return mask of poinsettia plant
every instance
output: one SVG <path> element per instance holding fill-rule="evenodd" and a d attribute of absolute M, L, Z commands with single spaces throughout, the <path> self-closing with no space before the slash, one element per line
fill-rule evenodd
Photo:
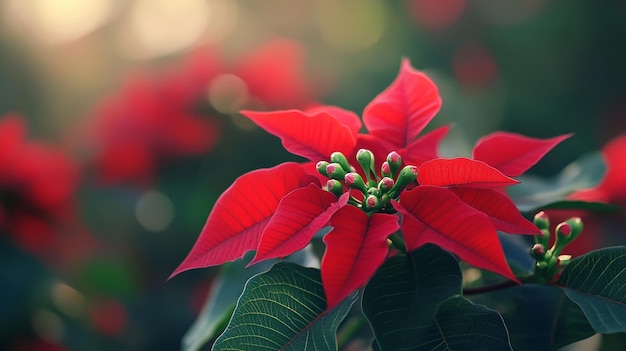
<path fill-rule="evenodd" d="M 518 179 L 569 134 L 543 140 L 501 131 L 483 137 L 475 144 L 471 157 L 442 158 L 437 151 L 450 126 L 444 126 L 422 133 L 441 108 L 441 96 L 432 80 L 405 60 L 395 81 L 366 106 L 361 120 L 355 113 L 332 106 L 318 106 L 305 111 L 289 110 L 268 112 L 242 111 L 243 115 L 268 132 L 280 138 L 286 150 L 309 161 L 286 162 L 267 169 L 254 170 L 239 177 L 216 202 L 194 247 L 171 276 L 192 269 L 226 264 L 201 315 L 183 342 L 185 350 L 196 350 L 211 341 L 214 350 L 335 350 L 339 348 L 387 350 L 494 350 L 555 349 L 596 334 L 626 331 L 626 298 L 622 291 L 626 283 L 626 248 L 620 247 L 599 250 L 572 259 L 563 248 L 583 231 L 579 217 L 562 222 L 552 233 L 544 208 L 571 207 L 608 209 L 599 204 L 565 199 L 572 186 L 593 187 L 603 174 L 582 175 L 560 185 L 568 190 L 550 189 L 552 193 L 534 200 L 528 198 L 546 184 L 532 183 L 531 189 Z M 521 188 L 516 195 L 508 195 L 508 188 Z M 519 204 L 527 201 L 523 213 Z"/>

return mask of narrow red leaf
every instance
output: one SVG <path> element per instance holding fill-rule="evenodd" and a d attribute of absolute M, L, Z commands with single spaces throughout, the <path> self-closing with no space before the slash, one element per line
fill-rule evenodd
<path fill-rule="evenodd" d="M 419 186 L 411 190 L 403 192 L 399 202 L 393 202 L 394 208 L 403 215 L 402 226 L 402 231 L 408 250 L 414 250 L 427 243 L 433 243 L 450 252 L 459 256 L 459 258 L 474 266 L 492 271 L 513 280 L 518 281 L 506 261 L 496 230 L 487 216 L 465 203 L 450 190 L 431 186 Z"/>
<path fill-rule="evenodd" d="M 218 265 L 241 258 L 246 252 L 257 248 L 261 234 L 283 197 L 294 190 L 316 181 L 314 178 L 306 174 L 298 163 L 288 162 L 271 168 L 252 171 L 241 176 L 218 198 L 199 237 L 188 255 L 170 277 L 187 270 Z"/>
<path fill-rule="evenodd" d="M 327 309 L 330 310 L 357 289 L 365 284 L 382 264 L 387 256 L 389 250 L 386 240 L 388 236 L 399 229 L 397 216 L 389 214 L 374 214 L 368 217 L 364 212 L 353 206 L 344 206 L 331 219 L 332 230 L 324 238 L 326 248 L 321 265 L 321 277 L 327 300 Z"/>
<path fill-rule="evenodd" d="M 332 152 L 338 151 L 347 155 L 351 153 L 356 143 L 354 135 L 350 128 L 326 112 L 322 112 L 312 115 L 296 110 L 285 110 L 287 111 L 265 112 L 242 111 L 242 114 L 250 119 L 266 131 L 280 138 L 285 149 L 292 153 L 306 158 L 314 162 L 322 160 L 327 160 Z"/>
<path fill-rule="evenodd" d="M 505 195 L 498 191 L 490 189 L 482 189 L 462 187 L 450 188 L 459 198 L 474 208 L 486 214 L 490 219 L 495 228 L 504 232 L 514 234 L 529 234 L 534 235 L 542 233 L 533 223 L 523 217 L 512 201 Z"/>
<path fill-rule="evenodd" d="M 438 157 L 438 147 L 440 142 L 447 134 L 451 126 L 447 125 L 438 128 L 424 135 L 413 142 L 406 148 L 402 154 L 405 163 L 418 166 L 424 162 Z"/>
<path fill-rule="evenodd" d="M 473 160 L 465 158 L 455 158 L 453 159 L 434 159 L 423 163 L 419 166 L 417 180 L 419 184 L 423 185 L 444 186 L 442 187 L 463 185 L 474 187 L 499 187 L 520 183 L 516 180 L 506 176 L 496 169 L 481 161 Z"/>
<path fill-rule="evenodd" d="M 342 124 L 348 127 L 353 133 L 355 135 L 361 131 L 362 125 L 361 121 L 357 114 L 351 111 L 343 109 L 339 107 L 335 106 L 327 106 L 324 105 L 320 106 L 316 106 L 305 110 L 305 114 L 312 115 L 318 114 L 324 112 L 328 114 L 336 119 Z"/>
<path fill-rule="evenodd" d="M 392 84 L 369 103 L 366 107 L 363 114 L 363 121 L 371 135 L 384 139 L 392 143 L 398 149 L 408 146 L 418 135 L 439 111 L 441 106 L 441 99 L 437 88 L 433 81 L 424 74 L 411 67 L 409 61 L 405 59 L 398 75 Z"/>
<path fill-rule="evenodd" d="M 542 139 L 532 138 L 517 134 L 504 132 L 495 132 L 480 139 L 476 144 L 473 151 L 473 158 L 484 162 L 496 168 L 506 175 L 513 177 L 521 175 L 534 165 L 547 153 L 554 147 L 562 141 L 570 137 L 573 134 L 567 134 L 548 139 Z"/>
<path fill-rule="evenodd" d="M 305 247 L 310 241 L 317 231 L 326 226 L 334 213 L 347 204 L 349 193 L 344 193 L 339 199 L 331 193 L 323 190 L 312 184 L 306 187 L 295 190 L 285 196 L 279 204 L 277 209 L 262 234 L 256 255 L 249 265 L 268 259 L 287 256 Z"/>

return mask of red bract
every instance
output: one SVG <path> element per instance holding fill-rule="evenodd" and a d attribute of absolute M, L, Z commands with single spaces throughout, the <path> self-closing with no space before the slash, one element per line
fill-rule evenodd
<path fill-rule="evenodd" d="M 219 112 L 230 113 L 246 106 L 266 106 L 270 108 L 309 104 L 313 98 L 313 89 L 301 73 L 304 54 L 302 48 L 295 42 L 278 39 L 270 42 L 254 51 L 246 53 L 233 63 L 222 61 L 218 52 L 213 48 L 201 48 L 191 53 L 181 69 L 169 71 L 158 77 L 137 74 L 128 79 L 120 92 L 98 104 L 86 126 L 85 142 L 94 149 L 96 166 L 103 181 L 107 183 L 127 182 L 145 184 L 151 181 L 160 163 L 183 156 L 202 154 L 210 150 L 219 139 L 218 124 L 214 118 L 205 115 L 199 107 L 206 104 L 207 97 L 213 108 Z"/>
<path fill-rule="evenodd" d="M 329 310 L 365 284 L 389 255 L 389 242 L 400 246 L 402 238 L 409 252 L 427 243 L 436 244 L 475 266 L 490 270 L 517 281 L 507 263 L 496 230 L 519 234 L 536 234 L 540 231 L 522 216 L 511 201 L 500 189 L 518 182 L 505 173 L 512 171 L 522 173 L 559 141 L 518 144 L 524 137 L 502 133 L 478 144 L 476 155 L 505 169 L 499 170 L 487 162 L 465 158 L 437 159 L 437 147 L 449 127 L 439 128 L 428 134 L 418 137 L 440 108 L 441 100 L 433 82 L 421 72 L 415 71 L 405 59 L 397 79 L 365 108 L 363 119 L 371 134 L 361 133 L 362 124 L 354 113 L 335 107 L 317 107 L 305 112 L 297 110 L 270 112 L 245 111 L 244 115 L 269 132 L 279 137 L 287 150 L 314 162 L 318 177 L 312 177 L 311 163 L 285 163 L 270 169 L 254 171 L 242 176 L 218 199 L 196 244 L 174 274 L 190 269 L 211 266 L 238 259 L 247 251 L 256 250 L 256 255 L 251 264 L 270 258 L 283 257 L 303 248 L 321 228 L 332 226 L 331 230 L 324 238 L 326 249 L 322 260 L 321 275 Z M 521 156 L 514 152 L 502 152 L 496 140 L 511 148 L 537 149 Z M 327 182 L 320 186 L 320 178 Z M 394 241 L 387 240 L 393 234 Z"/>

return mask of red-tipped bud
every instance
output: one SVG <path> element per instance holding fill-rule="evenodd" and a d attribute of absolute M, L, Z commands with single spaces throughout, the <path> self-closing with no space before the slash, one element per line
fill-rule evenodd
<path fill-rule="evenodd" d="M 536 214 L 535 215 L 533 221 L 534 223 L 540 230 L 549 229 L 549 218 L 547 214 L 543 211 L 541 211 Z"/>
<path fill-rule="evenodd" d="M 345 175 L 344 178 L 345 183 L 348 187 L 357 189 L 364 193 L 365 194 L 367 194 L 368 188 L 365 184 L 362 178 L 358 173 L 354 172 L 350 172 Z"/>
<path fill-rule="evenodd" d="M 378 184 L 378 189 L 383 193 L 387 192 L 392 188 L 395 183 L 393 179 L 389 177 L 383 177 L 383 178 Z"/>
<path fill-rule="evenodd" d="M 343 153 L 339 152 L 333 152 L 330 157 L 330 161 L 333 163 L 337 163 L 341 165 L 342 169 L 347 173 L 347 172 L 351 172 L 353 167 L 351 167 L 347 159 Z"/>
<path fill-rule="evenodd" d="M 563 248 L 577 237 L 581 233 L 583 228 L 583 224 L 581 218 L 577 217 L 573 217 L 557 225 L 556 230 L 555 253 L 559 254 Z"/>
<path fill-rule="evenodd" d="M 343 193 L 343 186 L 341 182 L 335 179 L 331 179 L 326 182 L 326 185 L 325 190 L 330 192 L 336 195 L 337 196 L 341 196 Z"/>
<path fill-rule="evenodd" d="M 535 244 L 531 249 L 531 255 L 534 259 L 538 261 L 543 259 L 545 257 L 546 251 L 545 246 L 541 244 Z"/>
<path fill-rule="evenodd" d="M 380 201 L 378 197 L 374 195 L 368 195 L 365 201 L 365 205 L 368 210 L 376 210 L 378 209 L 380 205 Z"/>
<path fill-rule="evenodd" d="M 550 238 L 550 224 L 548 216 L 544 211 L 539 211 L 534 217 L 533 222 L 542 233 L 535 235 L 535 242 L 542 245 L 546 248 L 549 244 Z"/>
<path fill-rule="evenodd" d="M 393 177 L 389 163 L 386 160 L 381 166 L 381 173 L 383 177 L 388 177 L 392 178 Z"/>
<path fill-rule="evenodd" d="M 387 156 L 386 160 L 389 164 L 392 176 L 392 177 L 395 176 L 402 165 L 402 158 L 400 154 L 395 151 L 391 151 Z"/>
<path fill-rule="evenodd" d="M 397 194 L 408 185 L 416 181 L 417 175 L 417 167 L 409 165 L 403 168 L 398 175 L 397 180 L 391 190 L 395 194 Z"/>
<path fill-rule="evenodd" d="M 568 265 L 571 261 L 572 257 L 571 255 L 559 255 L 557 259 L 557 267 L 562 268 L 563 268 Z"/>
<path fill-rule="evenodd" d="M 365 149 L 359 149 L 356 156 L 358 163 L 360 164 L 366 175 L 375 172 L 374 167 L 374 157 L 373 153 L 369 150 Z"/>
<path fill-rule="evenodd" d="M 326 170 L 327 176 L 333 179 L 342 180 L 343 180 L 346 174 L 346 172 L 343 168 L 339 163 L 331 163 L 326 166 Z"/>
<path fill-rule="evenodd" d="M 316 165 L 316 169 L 318 172 L 319 173 L 325 176 L 328 176 L 328 174 L 326 170 L 326 168 L 329 164 L 329 162 L 325 161 L 318 161 Z"/>
<path fill-rule="evenodd" d="M 572 228 L 568 223 L 564 222 L 562 223 L 561 223 L 556 227 L 557 233 L 561 235 L 568 236 L 571 234 L 572 230 Z"/>

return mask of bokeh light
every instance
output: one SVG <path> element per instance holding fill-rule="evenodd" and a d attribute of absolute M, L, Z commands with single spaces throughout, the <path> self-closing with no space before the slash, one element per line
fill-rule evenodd
<path fill-rule="evenodd" d="M 56 44 L 66 42 L 86 35 L 106 23 L 114 12 L 118 0 L 92 0 L 88 1 L 74 0 L 6 0 L 4 8 L 5 17 L 16 32 L 29 32 L 43 42 L 50 44 Z"/>

